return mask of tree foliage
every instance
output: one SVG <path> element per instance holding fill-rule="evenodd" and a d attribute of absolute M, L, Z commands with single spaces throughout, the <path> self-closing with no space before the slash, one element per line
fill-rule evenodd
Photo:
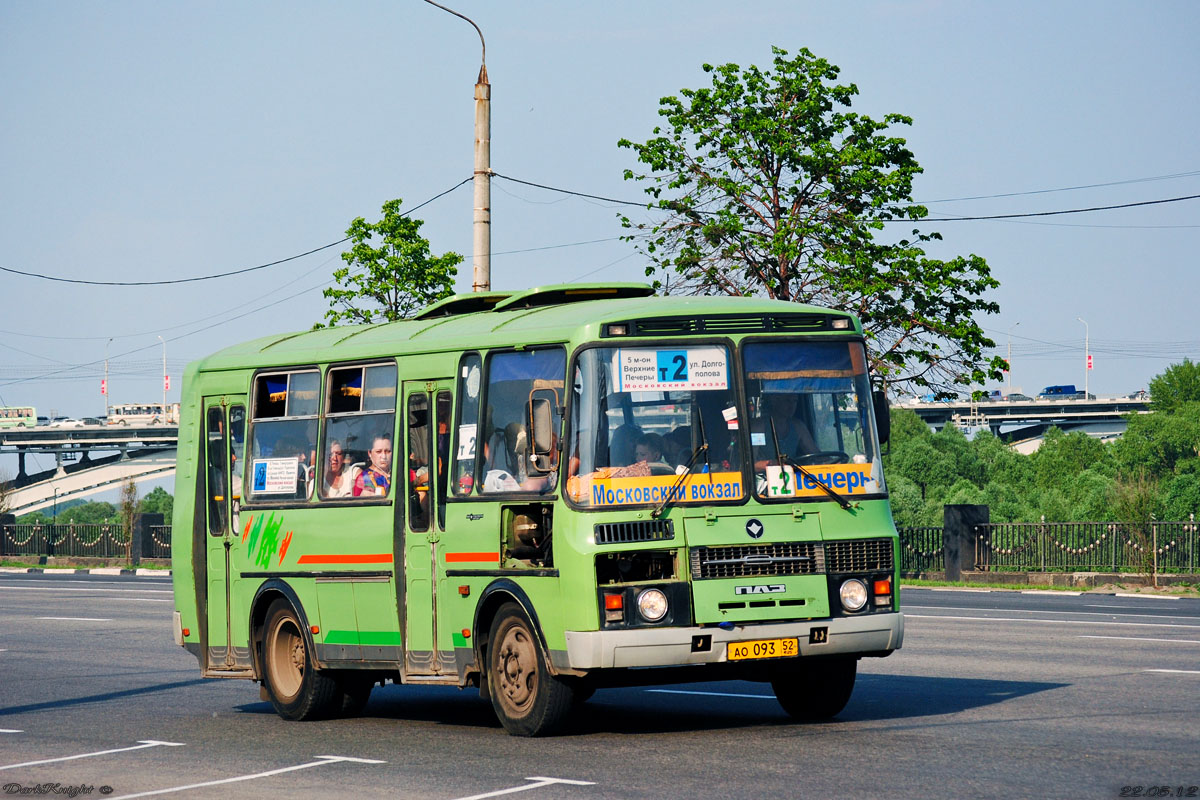
<path fill-rule="evenodd" d="M 993 344 L 973 318 L 1000 310 L 983 295 L 998 285 L 983 258 L 973 255 L 944 260 L 928 257 L 924 248 L 942 237 L 913 227 L 929 212 L 911 201 L 913 177 L 922 171 L 904 139 L 888 134 L 891 126 L 912 124 L 910 117 L 889 113 L 880 120 L 849 111 L 857 86 L 835 83 L 840 69 L 804 48 L 794 57 L 775 47 L 772 71 L 732 64 L 702 66 L 712 77 L 712 88 L 688 89 L 660 100 L 659 114 L 666 121 L 645 144 L 622 139 L 618 146 L 631 149 L 648 172 L 624 171 L 626 180 L 644 181 L 650 208 L 665 215 L 657 222 L 642 224 L 621 218 L 650 261 L 647 272 L 664 291 L 705 294 L 754 295 L 832 307 L 858 314 L 870 338 L 874 372 L 889 384 L 933 388 L 940 393 L 1001 376 L 1002 360 L 983 356 Z M 885 232 L 891 220 L 909 225 L 910 234 L 894 238 Z"/>
<path fill-rule="evenodd" d="M 402 199 L 384 202 L 380 221 L 372 223 L 358 216 L 345 232 L 354 245 L 340 256 L 347 265 L 334 270 L 333 275 L 338 285 L 324 289 L 323 295 L 331 301 L 323 323 L 318 322 L 314 327 L 394 321 L 408 316 L 428 305 L 453 294 L 453 282 L 462 256 L 451 251 L 437 257 L 432 255 L 429 242 L 418 233 L 424 222 L 401 213 Z"/>
<path fill-rule="evenodd" d="M 162 513 L 169 525 L 173 511 L 173 496 L 160 486 L 154 489 L 140 500 L 138 507 L 139 513 Z"/>
<path fill-rule="evenodd" d="M 1182 363 L 1171 365 L 1161 374 L 1152 379 L 1150 383 L 1150 394 L 1153 408 L 1157 411 L 1172 412 L 1187 403 L 1200 403 L 1200 365 L 1185 358 Z"/>

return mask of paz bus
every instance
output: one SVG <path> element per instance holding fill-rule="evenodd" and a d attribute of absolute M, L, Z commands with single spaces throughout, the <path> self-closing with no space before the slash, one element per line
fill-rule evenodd
<path fill-rule="evenodd" d="M 37 423 L 36 411 L 34 407 L 0 407 L 0 428 L 18 428 L 35 427 Z"/>
<path fill-rule="evenodd" d="M 401 321 L 268 336 L 221 351 L 188 367 L 184 380 L 172 541 L 175 641 L 196 656 L 205 677 L 251 679 L 283 718 L 297 720 L 358 713 L 374 686 L 389 682 L 476 687 L 512 735 L 551 734 L 596 688 L 729 679 L 769 682 L 782 707 L 797 719 L 822 719 L 841 712 L 852 692 L 859 658 L 887 656 L 902 645 L 897 542 L 879 457 L 889 420 L 882 392 L 871 392 L 862 324 L 846 313 L 762 299 L 658 297 L 644 284 L 568 285 L 454 296 Z"/>
<path fill-rule="evenodd" d="M 114 404 L 109 406 L 106 419 L 107 424 L 124 426 L 133 425 L 146 425 L 177 424 L 179 419 L 180 404 L 174 403 L 163 404 L 159 403 L 132 403 Z"/>

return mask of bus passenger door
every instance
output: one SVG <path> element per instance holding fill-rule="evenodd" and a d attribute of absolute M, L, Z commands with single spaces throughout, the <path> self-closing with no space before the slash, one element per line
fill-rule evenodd
<path fill-rule="evenodd" d="M 242 642 L 240 648 L 233 635 L 232 618 L 237 612 L 232 607 L 235 551 L 239 544 L 236 528 L 242 484 L 246 414 L 245 396 L 204 397 L 205 485 L 208 584 L 206 593 L 207 637 L 206 670 L 232 670 L 250 666 L 248 643 Z"/>
<path fill-rule="evenodd" d="M 404 503 L 404 579 L 402 603 L 404 618 L 403 641 L 406 675 L 437 675 L 453 671 L 452 653 L 448 654 L 449 664 L 443 664 L 439 654 L 437 630 L 438 547 L 445 525 L 445 500 L 451 404 L 450 380 L 442 381 L 406 381 L 403 385 L 404 460 L 399 465 L 397 484 L 403 487 L 403 495 L 397 500 Z"/>

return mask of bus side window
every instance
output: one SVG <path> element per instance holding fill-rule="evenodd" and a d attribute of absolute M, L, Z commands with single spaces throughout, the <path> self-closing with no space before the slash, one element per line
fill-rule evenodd
<path fill-rule="evenodd" d="M 458 383 L 458 415 L 454 441 L 453 478 L 452 491 L 459 496 L 470 495 L 476 483 L 475 476 L 477 460 L 483 450 L 482 433 L 480 421 L 480 399 L 482 371 L 482 359 L 478 353 L 469 353 L 464 355 L 460 363 L 460 373 Z"/>
<path fill-rule="evenodd" d="M 428 397 L 423 394 L 415 394 L 408 398 L 407 416 L 408 438 L 408 481 L 410 528 L 413 531 L 426 531 L 429 527 L 429 496 L 431 468 L 429 462 L 429 418 Z"/>
<path fill-rule="evenodd" d="M 451 411 L 452 400 L 450 392 L 442 391 L 438 393 L 436 404 L 436 483 L 438 518 L 439 527 L 445 530 L 446 506 L 445 500 L 446 496 L 450 437 Z"/>
<path fill-rule="evenodd" d="M 207 434 L 206 457 L 208 469 L 208 521 L 210 534 L 221 535 L 225 532 L 228 506 L 226 448 L 225 432 L 223 423 L 224 411 L 222 407 L 215 406 L 208 409 L 207 416 Z"/>

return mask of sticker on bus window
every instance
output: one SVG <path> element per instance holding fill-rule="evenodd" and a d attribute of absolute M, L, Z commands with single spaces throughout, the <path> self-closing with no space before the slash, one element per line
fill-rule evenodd
<path fill-rule="evenodd" d="M 459 426 L 458 433 L 458 446 L 456 460 L 461 461 L 475 458 L 476 424 L 465 424 Z"/>
<path fill-rule="evenodd" d="M 721 410 L 722 415 L 726 422 L 729 430 L 737 430 L 739 426 L 738 424 L 737 409 L 735 405 Z"/>
<path fill-rule="evenodd" d="M 874 476 L 872 466 L 864 464 L 816 465 L 806 467 L 807 474 L 800 473 L 791 466 L 766 466 L 766 495 L 771 498 L 827 496 L 817 483 L 823 484 L 843 495 L 854 495 L 876 493 L 881 490 Z"/>
<path fill-rule="evenodd" d="M 258 459 L 253 462 L 252 483 L 252 491 L 256 494 L 296 494 L 300 462 L 298 456 L 289 458 L 278 458 Z"/>
<path fill-rule="evenodd" d="M 614 355 L 613 369 L 617 392 L 644 391 L 728 390 L 728 362 L 726 349 L 718 347 L 700 348 L 670 349 L 617 349 Z"/>

